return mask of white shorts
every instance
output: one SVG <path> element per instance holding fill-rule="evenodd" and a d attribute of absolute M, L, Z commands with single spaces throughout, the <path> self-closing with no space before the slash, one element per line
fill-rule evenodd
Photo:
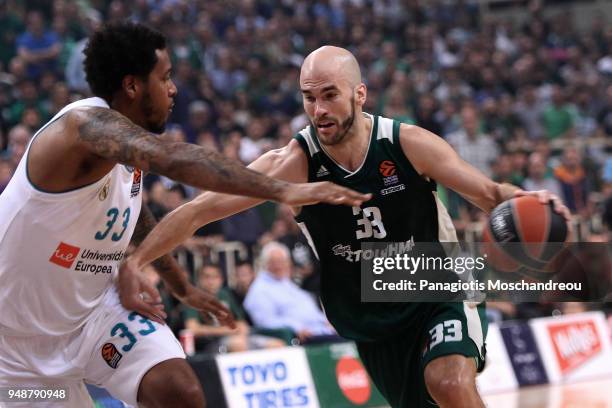
<path fill-rule="evenodd" d="M 153 322 L 123 308 L 114 287 L 106 293 L 102 303 L 83 327 L 75 332 L 60 336 L 34 336 L 24 337 L 0 336 L 0 386 L 13 388 L 29 386 L 64 387 L 69 389 L 68 402 L 28 403 L 23 406 L 50 407 L 92 407 L 93 403 L 83 382 L 103 387 L 114 397 L 130 405 L 137 406 L 137 395 L 140 382 L 149 369 L 163 361 L 175 358 L 185 358 L 185 354 L 176 338 L 167 326 Z M 19 405 L 0 402 L 0 406 L 15 407 Z"/>

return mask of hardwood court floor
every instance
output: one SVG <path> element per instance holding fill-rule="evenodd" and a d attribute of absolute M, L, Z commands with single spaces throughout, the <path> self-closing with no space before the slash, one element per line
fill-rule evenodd
<path fill-rule="evenodd" d="M 599 380 L 570 384 L 528 387 L 512 392 L 489 395 L 484 397 L 487 406 L 493 408 L 612 408 L 612 377 Z"/>

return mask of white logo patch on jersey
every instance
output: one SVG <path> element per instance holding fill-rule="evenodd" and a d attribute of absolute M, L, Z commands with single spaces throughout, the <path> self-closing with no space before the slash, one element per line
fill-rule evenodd
<path fill-rule="evenodd" d="M 316 174 L 316 178 L 317 176 L 319 178 L 330 174 L 330 172 L 324 167 L 326 166 L 321 165 Z"/>

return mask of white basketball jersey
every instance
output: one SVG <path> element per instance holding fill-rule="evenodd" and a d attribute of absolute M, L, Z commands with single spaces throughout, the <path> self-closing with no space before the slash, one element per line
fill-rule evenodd
<path fill-rule="evenodd" d="M 141 209 L 142 171 L 118 164 L 99 181 L 81 188 L 61 193 L 49 193 L 40 190 L 30 183 L 27 171 L 27 159 L 31 143 L 10 182 L 0 197 L 0 334 L 15 335 L 59 335 L 72 332 L 85 323 L 95 308 L 102 300 L 105 292 L 113 283 L 113 279 L 131 238 Z M 68 105 L 34 135 L 34 140 L 42 130 L 69 110 L 79 107 L 93 106 L 109 108 L 102 98 L 89 98 Z"/>

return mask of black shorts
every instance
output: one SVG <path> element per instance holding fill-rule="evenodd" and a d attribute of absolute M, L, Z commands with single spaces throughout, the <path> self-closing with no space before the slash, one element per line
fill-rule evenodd
<path fill-rule="evenodd" d="M 375 342 L 357 342 L 359 354 L 369 374 L 381 393 L 393 408 L 437 407 L 428 392 L 424 380 L 424 371 L 427 364 L 435 358 L 448 355 L 457 354 L 474 359 L 478 371 L 483 370 L 486 352 L 485 341 L 488 326 L 484 303 L 476 306 L 465 303 L 442 303 L 435 305 L 426 323 L 419 327 L 403 328 L 402 335 Z"/>

